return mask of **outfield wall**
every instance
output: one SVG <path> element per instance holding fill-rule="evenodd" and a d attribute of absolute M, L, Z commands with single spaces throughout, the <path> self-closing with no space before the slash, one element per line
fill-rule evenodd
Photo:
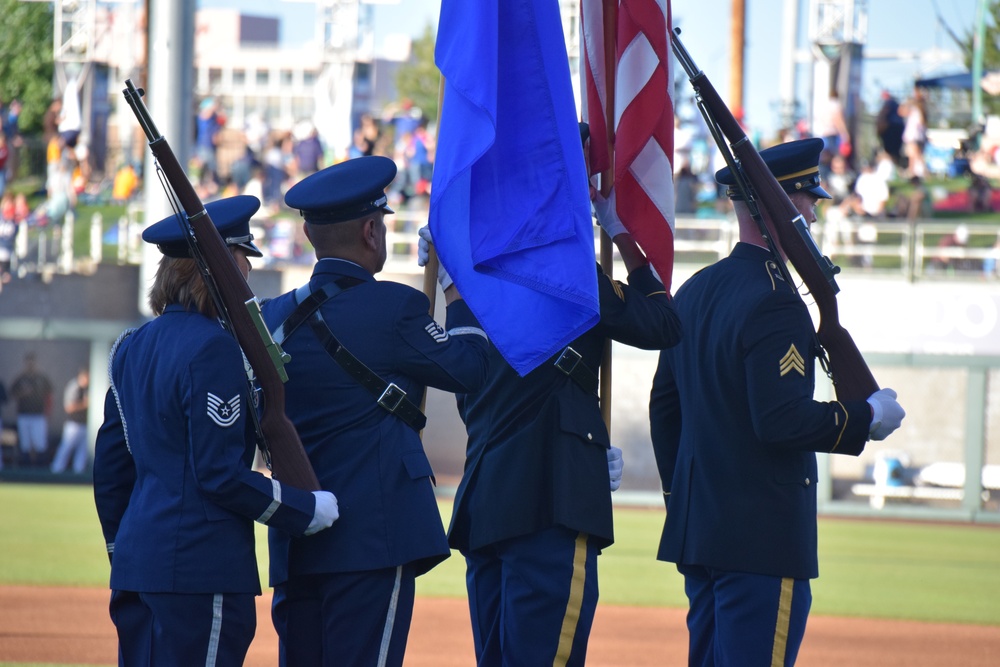
<path fill-rule="evenodd" d="M 823 471 L 819 484 L 823 512 L 892 515 L 1000 522 L 996 493 L 982 501 L 975 479 L 970 479 L 963 500 L 887 500 L 881 510 L 873 510 L 868 498 L 851 494 L 852 485 L 868 481 L 877 457 L 898 453 L 907 458 L 911 472 L 933 462 L 968 462 L 971 469 L 1000 464 L 1000 294 L 992 281 L 909 282 L 900 276 L 869 276 L 851 272 L 839 276 L 841 323 L 852 333 L 881 385 L 896 388 L 908 415 L 901 430 L 882 443 L 872 443 L 862 457 L 820 457 Z M 107 349 L 123 328 L 139 323 L 137 267 L 102 264 L 93 276 L 64 275 L 13 281 L 0 295 L 0 377 L 8 386 L 20 368 L 23 351 L 38 350 L 42 369 L 53 379 L 59 404 L 63 386 L 81 363 L 90 366 L 95 397 L 105 393 Z M 612 441 L 625 451 L 625 478 L 616 498 L 621 503 L 659 504 L 659 483 L 648 439 L 647 401 L 657 355 L 616 344 L 613 349 Z M 443 493 L 456 486 L 464 464 L 464 433 L 452 396 L 431 390 L 427 402 L 428 425 L 423 438 Z M 293 267 L 282 271 L 254 270 L 250 284 L 260 297 L 273 296 L 305 282 L 311 267 Z M 64 416 L 58 406 L 50 424 L 51 448 L 57 442 Z M 411 272 L 379 276 L 421 287 L 422 276 Z M 100 425 L 102 400 L 93 400 L 89 425 L 92 436 Z M 673 286 L 678 287 L 697 267 L 677 266 Z M 16 412 L 10 402 L 1 413 L 5 423 L 12 426 Z M 832 398 L 831 387 L 822 383 L 817 394 Z M 443 299 L 437 299 L 437 318 L 444 320 Z"/>

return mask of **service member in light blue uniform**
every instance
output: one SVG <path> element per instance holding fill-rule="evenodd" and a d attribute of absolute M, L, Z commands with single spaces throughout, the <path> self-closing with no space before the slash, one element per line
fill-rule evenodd
<path fill-rule="evenodd" d="M 678 564 L 689 600 L 690 666 L 765 666 L 794 664 L 803 635 L 811 601 L 809 580 L 818 576 L 816 512 L 817 451 L 858 456 L 869 438 L 881 440 L 898 427 L 904 414 L 891 389 L 881 389 L 866 401 L 813 401 L 817 341 L 808 309 L 793 285 L 787 283 L 734 185 L 734 178 L 728 168 L 717 173 L 719 183 L 730 186 L 741 238 L 729 257 L 697 273 L 676 292 L 675 303 L 683 328 L 683 345 L 662 352 L 650 399 L 651 436 L 666 499 L 667 513 L 658 558 Z M 814 222 L 816 201 L 830 196 L 819 185 L 818 160 L 823 141 L 809 138 L 763 150 L 761 156 L 808 224 Z"/>
<path fill-rule="evenodd" d="M 667 293 L 639 248 L 618 220 L 613 201 L 598 201 L 598 220 L 617 246 L 628 271 L 628 284 L 621 284 L 598 270 L 600 321 L 567 348 L 522 378 L 491 346 L 489 380 L 480 390 L 459 395 L 458 407 L 468 432 L 465 469 L 456 495 L 448 543 L 466 557 L 466 578 L 476 655 L 478 665 L 585 665 L 588 640 L 598 598 L 597 555 L 614 541 L 611 493 L 621 480 L 621 451 L 611 446 L 598 399 L 598 372 L 605 347 L 613 340 L 642 349 L 659 349 L 679 343 L 681 329 Z M 586 146 L 590 130 L 583 124 L 580 130 Z"/>
<path fill-rule="evenodd" d="M 256 408 L 250 401 L 243 355 L 235 339 L 221 327 L 204 283 L 189 253 L 178 219 L 171 217 L 146 229 L 142 237 L 164 253 L 150 292 L 150 305 L 157 318 L 118 339 L 109 362 L 111 388 L 105 402 L 105 420 L 98 433 L 93 473 L 96 506 L 111 560 L 111 616 L 118 630 L 120 665 L 241 665 L 256 630 L 255 596 L 260 594 L 253 525 L 255 520 L 296 535 L 315 532 L 332 524 L 337 517 L 336 499 L 330 492 L 309 492 L 287 486 L 251 470 L 255 441 L 248 413 Z M 249 231 L 249 220 L 260 204 L 254 197 L 237 197 L 205 206 L 245 276 L 249 273 L 248 256 L 260 257 Z"/>
<path fill-rule="evenodd" d="M 430 317 L 428 297 L 410 286 L 374 279 L 386 260 L 385 190 L 396 174 L 395 164 L 385 157 L 362 157 L 329 167 L 301 181 L 287 192 L 286 205 L 301 212 L 318 260 L 307 286 L 263 303 L 265 321 L 290 356 L 285 411 L 296 427 L 323 488 L 335 489 L 343 515 L 332 530 L 304 539 L 291 539 L 276 530 L 270 533 L 271 584 L 275 587 L 273 618 L 281 643 L 284 665 L 401 665 L 413 607 L 415 579 L 448 556 L 449 551 L 433 489 L 433 474 L 418 433 L 423 423 L 418 407 L 426 385 L 453 392 L 474 391 L 486 378 L 488 341 L 454 287 L 446 290 L 447 320 L 444 329 Z M 332 355 L 350 354 L 350 373 Z M 410 411 L 390 412 L 397 404 L 410 407 Z M 381 405 L 377 398 L 391 385 Z"/>

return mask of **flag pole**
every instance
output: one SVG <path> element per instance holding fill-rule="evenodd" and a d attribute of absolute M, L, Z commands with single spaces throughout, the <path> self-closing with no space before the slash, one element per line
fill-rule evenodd
<path fill-rule="evenodd" d="M 422 292 L 429 298 L 429 314 L 433 319 L 435 316 L 437 288 L 437 274 L 439 261 L 433 244 L 429 244 L 428 253 L 428 259 L 424 269 Z M 435 133 L 439 137 L 443 105 L 444 87 L 444 79 L 443 74 L 439 80 L 437 115 L 437 121 Z M 427 391 L 425 390 L 421 399 L 420 408 L 423 413 L 426 405 Z"/>
<path fill-rule="evenodd" d="M 603 6 L 604 18 L 603 23 L 604 37 L 605 81 L 606 89 L 604 116 L 608 119 L 606 137 L 602 138 L 608 144 L 608 154 L 612 158 L 608 167 L 600 176 L 600 191 L 606 198 L 614 185 L 614 152 L 615 84 L 617 53 L 617 3 L 604 2 Z M 609 434 L 611 429 L 612 379 L 612 340 L 606 339 L 599 374 L 600 381 L 599 390 L 601 413 Z M 600 233 L 600 264 L 604 273 L 613 280 L 614 244 L 602 227 Z"/>
<path fill-rule="evenodd" d="M 432 319 L 435 315 L 437 287 L 438 258 L 433 244 L 430 244 L 428 254 L 428 260 L 424 267 L 423 286 L 423 292 L 427 296 L 430 303 L 429 312 Z M 441 113 L 443 108 L 444 84 L 445 82 L 442 74 L 439 84 L 437 114 L 436 135 L 440 134 Z"/>

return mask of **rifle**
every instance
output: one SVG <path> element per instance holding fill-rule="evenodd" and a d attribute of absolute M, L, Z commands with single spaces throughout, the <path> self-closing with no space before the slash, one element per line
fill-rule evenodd
<path fill-rule="evenodd" d="M 760 207 L 772 222 L 781 247 L 815 301 L 820 315 L 820 324 L 816 332 L 821 354 L 821 363 L 834 384 L 838 400 L 864 400 L 880 388 L 850 334 L 840 325 L 836 296 L 839 289 L 833 276 L 841 270 L 820 252 L 808 230 L 807 224 L 769 169 L 707 77 L 695 64 L 679 39 L 680 29 L 675 28 L 671 37 L 672 48 L 695 91 L 698 106 L 738 184 L 775 257 L 776 263 L 783 272 L 790 285 L 794 284 L 760 215 Z"/>
<path fill-rule="evenodd" d="M 283 366 L 290 359 L 273 340 L 263 321 L 259 303 L 165 138 L 159 132 L 142 100 L 143 90 L 135 87 L 131 80 L 126 80 L 123 93 L 146 136 L 167 194 L 183 208 L 183 215 L 177 215 L 179 223 L 184 226 L 194 259 L 198 264 L 224 326 L 234 335 L 253 369 L 265 396 L 263 413 L 259 420 L 255 409 L 248 410 L 254 421 L 258 444 L 275 479 L 305 490 L 320 490 L 320 485 L 294 426 L 284 413 L 285 399 L 283 382 L 288 378 Z"/>

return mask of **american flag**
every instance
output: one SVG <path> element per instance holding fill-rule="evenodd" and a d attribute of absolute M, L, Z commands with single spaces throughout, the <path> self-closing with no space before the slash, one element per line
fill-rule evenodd
<path fill-rule="evenodd" d="M 591 167 L 594 172 L 609 172 L 612 165 L 618 217 L 646 254 L 669 292 L 673 263 L 674 198 L 673 181 L 673 73 L 670 61 L 671 8 L 669 0 L 583 0 L 581 7 L 583 61 L 585 76 L 584 117 L 591 127 Z"/>

